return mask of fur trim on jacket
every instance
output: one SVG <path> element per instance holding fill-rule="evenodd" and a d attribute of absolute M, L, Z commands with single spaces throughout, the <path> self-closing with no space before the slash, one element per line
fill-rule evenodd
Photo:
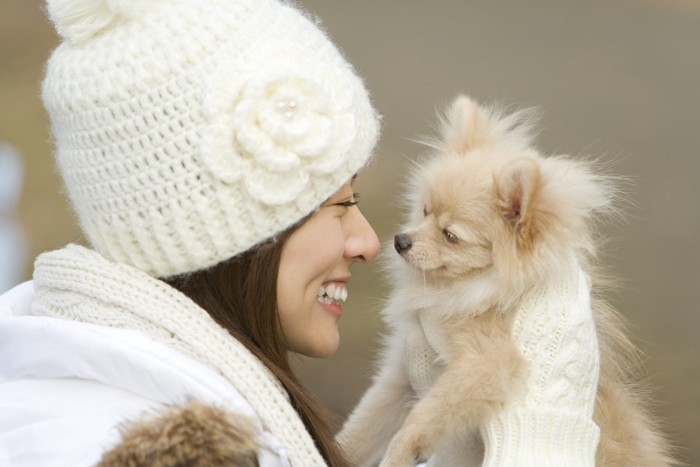
<path fill-rule="evenodd" d="M 225 466 L 258 467 L 257 455 L 258 443 L 255 433 L 254 423 L 247 417 L 229 413 L 223 409 L 194 400 L 190 400 L 185 404 L 169 407 L 162 411 L 124 426 L 120 443 L 105 454 L 98 467 L 174 467 L 178 466 L 199 467 Z"/>

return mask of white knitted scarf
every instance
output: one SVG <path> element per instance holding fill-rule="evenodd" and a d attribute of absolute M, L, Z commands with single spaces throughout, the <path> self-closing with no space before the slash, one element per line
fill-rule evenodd
<path fill-rule="evenodd" d="M 230 382 L 251 405 L 265 427 L 284 445 L 292 466 L 322 466 L 326 465 L 298 414 L 292 406 L 282 385 L 262 363 L 239 342 L 220 326 L 201 308 L 177 290 L 135 268 L 122 264 L 110 262 L 92 250 L 76 245 L 70 245 L 65 248 L 40 255 L 35 263 L 34 282 L 37 296 L 32 306 L 32 314 L 142 331 L 155 340 L 174 348 L 218 372 Z"/>

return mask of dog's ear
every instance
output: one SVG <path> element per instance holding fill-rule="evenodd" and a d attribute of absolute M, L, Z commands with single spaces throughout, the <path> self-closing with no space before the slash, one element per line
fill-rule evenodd
<path fill-rule="evenodd" d="M 488 115 L 485 110 L 474 101 L 466 96 L 461 96 L 453 101 L 441 123 L 442 140 L 446 148 L 457 153 L 465 153 L 487 142 L 491 135 L 491 123 Z"/>
<path fill-rule="evenodd" d="M 522 241 L 532 237 L 531 229 L 534 211 L 534 206 L 540 185 L 540 170 L 538 164 L 535 160 L 523 157 L 512 162 L 494 174 L 494 184 L 497 201 L 501 216 Z"/>

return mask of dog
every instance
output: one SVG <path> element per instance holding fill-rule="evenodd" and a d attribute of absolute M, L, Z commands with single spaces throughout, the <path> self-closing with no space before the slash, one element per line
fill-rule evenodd
<path fill-rule="evenodd" d="M 562 156 L 543 157 L 532 145 L 533 112 L 522 110 L 509 114 L 497 108 L 481 106 L 469 97 L 459 96 L 440 120 L 440 138 L 427 141 L 431 153 L 412 170 L 405 195 L 410 217 L 401 232 L 394 237 L 394 253 L 387 264 L 394 287 L 382 314 L 390 331 L 385 340 L 381 363 L 373 382 L 338 434 L 338 440 L 353 465 L 363 465 L 407 466 L 429 459 L 429 466 L 481 465 L 485 451 L 479 430 L 523 391 L 527 376 L 531 370 L 513 339 L 513 316 L 529 290 L 556 277 L 573 264 L 585 273 L 592 292 L 586 289 L 587 310 L 593 314 L 591 358 L 600 359 L 600 370 L 593 412 L 593 420 L 601 431 L 595 459 L 598 466 L 661 466 L 675 464 L 669 444 L 649 410 L 650 398 L 638 373 L 641 356 L 628 337 L 624 318 L 600 296 L 611 282 L 598 263 L 597 255 L 601 239 L 599 221 L 617 217 L 620 196 L 615 177 L 601 174 L 595 163 Z"/>

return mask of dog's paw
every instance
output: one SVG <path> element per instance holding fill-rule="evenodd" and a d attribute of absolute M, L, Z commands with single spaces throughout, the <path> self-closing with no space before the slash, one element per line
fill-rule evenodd
<path fill-rule="evenodd" d="M 399 432 L 394 438 L 389 445 L 386 453 L 379 467 L 412 467 L 425 458 L 422 445 L 418 437 L 412 436 L 404 432 Z"/>
<path fill-rule="evenodd" d="M 418 463 L 418 459 L 414 456 L 400 455 L 387 455 L 382 461 L 379 465 L 379 467 L 413 467 Z"/>

